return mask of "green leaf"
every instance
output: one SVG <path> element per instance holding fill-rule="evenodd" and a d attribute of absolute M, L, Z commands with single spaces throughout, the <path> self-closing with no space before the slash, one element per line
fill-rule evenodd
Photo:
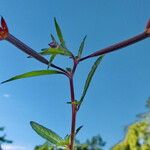
<path fill-rule="evenodd" d="M 51 34 L 51 38 L 53 42 L 54 42 L 58 45 L 59 45 L 54 36 Z"/>
<path fill-rule="evenodd" d="M 65 142 L 64 146 L 65 145 L 69 145 L 71 136 L 67 134 L 64 139 L 64 144 Z M 63 146 L 63 145 L 62 145 L 62 146 Z"/>
<path fill-rule="evenodd" d="M 71 56 L 71 53 L 69 51 L 61 49 L 62 48 L 48 48 L 40 50 L 43 51 L 39 53 L 42 55 L 58 55 L 59 54 L 60 55 Z"/>
<path fill-rule="evenodd" d="M 92 67 L 90 72 L 89 73 L 85 83 L 82 95 L 80 99 L 80 103 L 78 107 L 78 111 L 83 101 L 87 91 L 91 82 L 93 76 L 98 66 L 102 60 L 102 57 L 103 59 L 104 55 L 101 56 L 99 56 L 98 59 L 97 59 Z"/>
<path fill-rule="evenodd" d="M 83 126 L 84 125 L 80 126 L 76 129 L 76 135 L 77 135 Z"/>
<path fill-rule="evenodd" d="M 85 41 L 87 36 L 85 36 L 80 45 L 78 52 L 78 58 L 82 58 L 81 57 L 84 47 Z"/>
<path fill-rule="evenodd" d="M 57 22 L 56 18 L 54 18 L 54 21 L 57 34 L 61 44 L 64 48 L 66 48 L 64 38 L 63 40 L 63 36 L 60 28 Z"/>
<path fill-rule="evenodd" d="M 53 56 L 52 54 L 49 61 L 48 68 L 47 68 L 48 70 L 52 62 L 56 56 L 54 53 Z"/>
<path fill-rule="evenodd" d="M 35 122 L 31 121 L 30 124 L 36 133 L 45 139 L 56 145 L 64 140 L 57 134 L 51 130 Z"/>
<path fill-rule="evenodd" d="M 44 75 L 55 74 L 60 74 L 60 72 L 56 70 L 36 70 L 38 71 L 33 71 L 29 72 L 19 75 L 13 77 L 7 80 L 2 82 L 1 84 L 15 80 L 25 78 L 31 77 Z"/>
<path fill-rule="evenodd" d="M 62 147 L 66 147 L 66 149 L 69 144 L 70 143 L 66 140 L 62 140 L 61 142 L 57 143 L 57 146 Z"/>

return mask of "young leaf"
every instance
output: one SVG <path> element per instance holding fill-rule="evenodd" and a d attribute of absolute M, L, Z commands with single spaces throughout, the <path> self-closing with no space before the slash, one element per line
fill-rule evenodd
<path fill-rule="evenodd" d="M 30 124 L 32 128 L 33 128 L 36 133 L 45 139 L 56 145 L 64 140 L 57 134 L 51 130 L 35 122 L 31 121 Z"/>
<path fill-rule="evenodd" d="M 99 55 L 98 59 L 97 59 L 92 67 L 90 72 L 89 73 L 85 83 L 82 95 L 80 99 L 80 103 L 78 107 L 78 111 L 82 103 L 87 91 L 93 76 L 98 66 L 102 60 L 103 56 L 104 55 L 100 56 Z"/>
<path fill-rule="evenodd" d="M 58 45 L 59 45 L 54 36 L 51 34 L 51 38 L 53 42 L 54 42 Z"/>
<path fill-rule="evenodd" d="M 48 70 L 52 62 L 56 56 L 54 53 L 53 56 L 52 54 L 49 61 L 48 68 L 47 68 Z"/>
<path fill-rule="evenodd" d="M 84 48 L 84 44 L 87 36 L 85 36 L 80 45 L 78 52 L 78 58 L 80 58 L 82 54 Z"/>
<path fill-rule="evenodd" d="M 39 53 L 42 55 L 55 55 L 59 54 L 60 55 L 71 56 L 70 52 L 62 49 L 60 48 L 48 48 L 40 50 L 43 51 Z"/>
<path fill-rule="evenodd" d="M 64 141 L 59 143 L 59 145 L 64 146 L 68 146 L 70 142 L 70 137 L 71 139 L 70 135 L 67 134 L 64 139 Z"/>
<path fill-rule="evenodd" d="M 33 71 L 29 72 L 19 75 L 13 77 L 5 81 L 1 82 L 1 84 L 15 80 L 25 78 L 31 77 L 44 75 L 55 74 L 60 74 L 60 72 L 56 70 L 36 70 L 38 71 Z"/>
<path fill-rule="evenodd" d="M 56 20 L 56 18 L 54 18 L 54 21 L 57 34 L 61 44 L 64 48 L 66 48 L 64 38 L 63 40 L 63 36 L 60 28 Z"/>
<path fill-rule="evenodd" d="M 76 129 L 76 135 L 77 135 L 83 126 L 84 125 L 80 126 Z"/>

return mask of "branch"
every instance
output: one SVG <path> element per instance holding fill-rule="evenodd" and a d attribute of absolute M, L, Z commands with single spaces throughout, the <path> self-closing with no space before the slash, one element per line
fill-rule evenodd
<path fill-rule="evenodd" d="M 6 23 L 3 17 L 1 17 L 1 21 L 0 34 L 0 40 L 5 40 L 9 42 L 18 48 L 25 53 L 31 56 L 42 63 L 47 64 L 45 65 L 49 65 L 49 61 L 46 59 L 41 55 L 31 48 L 15 37 L 11 34 L 10 34 Z M 63 72 L 62 73 L 66 75 L 67 77 L 68 75 L 67 71 L 53 64 L 50 65 L 50 66 L 59 70 Z"/>
<path fill-rule="evenodd" d="M 117 50 L 128 46 L 138 42 L 147 38 L 150 37 L 150 21 L 149 19 L 147 26 L 146 25 L 146 30 L 144 32 L 133 37 L 118 43 L 102 49 L 95 52 L 91 54 L 80 59 L 79 61 L 82 61 L 89 58 L 94 57 L 105 54 L 112 52 Z"/>

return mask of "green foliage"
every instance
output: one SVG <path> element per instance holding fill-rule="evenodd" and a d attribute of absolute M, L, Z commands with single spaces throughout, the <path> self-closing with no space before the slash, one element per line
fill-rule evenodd
<path fill-rule="evenodd" d="M 47 140 L 56 145 L 59 145 L 63 140 L 61 137 L 51 130 L 35 122 L 31 121 L 30 123 L 35 132 L 42 137 Z"/>
<path fill-rule="evenodd" d="M 90 139 L 86 139 L 88 140 L 84 143 L 80 143 L 80 142 L 79 140 L 75 140 L 75 143 L 74 150 L 102 150 L 102 147 L 104 147 L 105 143 L 101 137 L 102 136 L 96 135 L 98 136 L 94 136 Z M 55 150 L 53 149 L 58 150 L 63 150 L 64 148 L 55 147 L 55 146 L 50 143 L 46 142 L 45 144 L 38 146 L 36 146 L 34 150 Z"/>
<path fill-rule="evenodd" d="M 42 49 L 40 53 L 38 54 L 45 55 L 58 55 L 59 54 L 60 55 L 71 56 L 70 52 L 66 50 L 61 48 L 62 47 L 57 47 L 59 48 L 48 48 Z"/>
<path fill-rule="evenodd" d="M 145 121 L 150 122 L 150 97 L 146 102 L 146 107 L 148 110 L 148 112 L 138 114 L 137 116 L 140 120 L 144 121 L 142 120 L 147 120 Z"/>
<path fill-rule="evenodd" d="M 65 42 L 61 31 L 60 27 L 57 22 L 55 17 L 54 19 L 55 27 L 57 34 L 58 37 L 62 47 L 66 48 Z"/>
<path fill-rule="evenodd" d="M 49 65 L 48 63 L 48 68 L 46 69 L 48 69 L 55 58 L 56 56 L 56 54 L 54 54 L 50 56 Z"/>
<path fill-rule="evenodd" d="M 120 142 L 114 146 L 111 150 L 150 150 L 150 133 L 149 128 L 150 124 L 145 121 L 146 122 L 138 122 L 133 124 L 129 126 L 126 134 L 123 141 Z"/>
<path fill-rule="evenodd" d="M 78 58 L 82 58 L 81 57 L 84 47 L 85 41 L 87 36 L 86 35 L 80 45 L 78 52 Z"/>
<path fill-rule="evenodd" d="M 60 74 L 60 72 L 56 70 L 36 70 L 38 71 L 33 71 L 29 72 L 19 75 L 13 77 L 7 80 L 2 82 L 2 84 L 8 82 L 15 80 L 26 78 L 38 76 L 45 75 L 56 74 Z"/>
<path fill-rule="evenodd" d="M 75 136 L 80 130 L 83 127 L 81 126 L 75 130 L 76 122 L 76 115 L 84 99 L 86 94 L 95 72 L 103 57 L 101 54 L 105 54 L 121 48 L 142 40 L 150 36 L 148 32 L 149 28 L 141 34 L 135 37 L 103 49 L 102 51 L 98 51 L 89 55 L 85 57 L 81 58 L 84 47 L 86 36 L 85 36 L 80 45 L 77 56 L 75 56 L 67 49 L 63 35 L 55 17 L 54 20 L 55 27 L 59 41 L 59 42 L 56 41 L 53 35 L 51 35 L 52 41 L 49 45 L 51 47 L 44 49 L 42 49 L 40 53 L 38 53 L 16 38 L 12 35 L 8 33 L 8 29 L 5 21 L 2 17 L 1 22 L 1 30 L 0 32 L 2 39 L 6 40 L 14 45 L 27 54 L 41 62 L 48 65 L 48 69 L 51 66 L 58 70 L 40 70 L 28 72 L 11 78 L 1 83 L 4 83 L 15 80 L 20 79 L 44 75 L 57 74 L 62 74 L 69 78 L 70 84 L 70 90 L 71 100 L 67 103 L 71 104 L 72 110 L 72 114 L 71 133 L 63 139 L 57 134 L 51 130 L 35 122 L 31 121 L 30 123 L 35 132 L 39 135 L 54 145 L 45 144 L 39 147 L 36 147 L 35 150 L 50 150 L 55 149 L 59 147 L 68 148 L 71 150 L 75 149 L 76 150 L 102 150 L 102 148 L 105 144 L 100 136 L 94 136 L 91 140 L 87 140 L 87 142 L 81 144 L 77 141 L 74 147 L 74 142 Z M 142 121 L 135 123 L 128 127 L 128 130 L 124 140 L 119 143 L 112 148 L 112 150 L 150 150 L 150 131 L 149 127 L 150 119 L 150 113 L 145 113 L 141 115 Z M 80 62 L 84 60 L 95 56 L 99 56 L 92 67 L 87 77 L 81 97 L 78 102 L 75 99 L 74 86 L 73 79 L 77 66 Z M 52 64 L 53 61 L 57 55 L 62 55 L 67 56 L 73 60 L 73 64 L 72 68 L 66 68 L 66 70 L 56 65 Z M 11 142 L 5 139 L 5 135 L 0 138 L 0 142 Z M 45 59 L 44 55 L 50 55 L 49 61 Z M 150 99 L 147 104 L 147 107 L 150 108 Z M 4 130 L 3 128 L 0 128 L 0 132 Z M 6 28 L 6 33 L 4 32 Z"/>
<path fill-rule="evenodd" d="M 81 105 L 83 101 L 87 91 L 91 82 L 93 76 L 98 66 L 102 60 L 104 56 L 102 55 L 103 56 L 99 56 L 98 59 L 97 59 L 92 67 L 90 72 L 89 73 L 85 83 L 81 98 L 80 97 L 80 102 L 79 107 L 80 109 L 80 105 Z"/>
<path fill-rule="evenodd" d="M 137 115 L 137 117 L 141 120 L 130 125 L 127 129 L 126 135 L 125 135 L 124 139 L 113 147 L 112 148 L 111 150 L 150 150 L 150 113 L 149 109 L 148 112 Z M 150 99 L 148 99 L 146 104 L 146 108 L 150 109 L 150 104 L 149 106 L 150 100 Z"/>

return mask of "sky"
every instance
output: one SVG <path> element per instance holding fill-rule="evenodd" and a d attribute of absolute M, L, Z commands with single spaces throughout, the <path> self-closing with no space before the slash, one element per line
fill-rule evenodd
<path fill-rule="evenodd" d="M 50 41 L 50 32 L 56 36 L 53 19 L 55 16 L 61 27 L 68 48 L 75 54 L 77 54 L 78 48 L 83 37 L 87 35 L 86 45 L 84 51 L 84 56 L 117 42 L 121 41 L 140 33 L 144 31 L 147 22 L 150 17 L 149 9 L 150 7 L 150 0 L 117 0 L 113 1 L 99 0 L 78 0 L 74 1 L 70 0 L 28 0 L 24 1 L 20 0 L 0 0 L 0 13 L 6 20 L 11 34 L 18 38 L 37 51 L 43 48 L 47 48 Z M 150 95 L 150 80 L 149 76 L 150 72 L 149 68 L 150 64 L 149 58 L 150 52 L 150 38 L 120 50 L 116 52 L 106 55 L 101 65 L 97 70 L 80 111 L 78 113 L 77 122 L 77 126 L 84 125 L 77 137 L 82 142 L 95 135 L 100 134 L 106 142 L 105 150 L 106 150 L 123 138 L 124 132 L 124 127 L 132 123 L 136 120 L 136 115 L 145 111 L 145 105 L 146 101 Z M 59 75 L 54 75 L 50 76 L 44 76 L 20 80 L 0 85 L 0 126 L 5 126 L 5 130 L 7 134 L 7 138 L 14 141 L 12 145 L 3 145 L 6 150 L 33 150 L 34 146 L 44 143 L 44 140 L 35 133 L 30 126 L 29 121 L 35 121 L 53 130 L 64 138 L 70 131 L 71 108 L 66 103 L 70 98 L 68 81 L 66 77 Z M 6 41 L 0 41 L 0 81 L 3 81 L 13 76 L 34 70 L 46 69 L 46 66 L 33 59 L 27 59 L 27 55 L 23 53 L 15 47 Z M 81 63 L 78 67 L 75 77 L 75 89 L 76 99 L 80 98 L 85 81 L 90 68 L 95 60 L 95 57 Z M 71 61 L 59 55 L 54 62 L 58 66 L 67 67 L 72 65 Z"/>

